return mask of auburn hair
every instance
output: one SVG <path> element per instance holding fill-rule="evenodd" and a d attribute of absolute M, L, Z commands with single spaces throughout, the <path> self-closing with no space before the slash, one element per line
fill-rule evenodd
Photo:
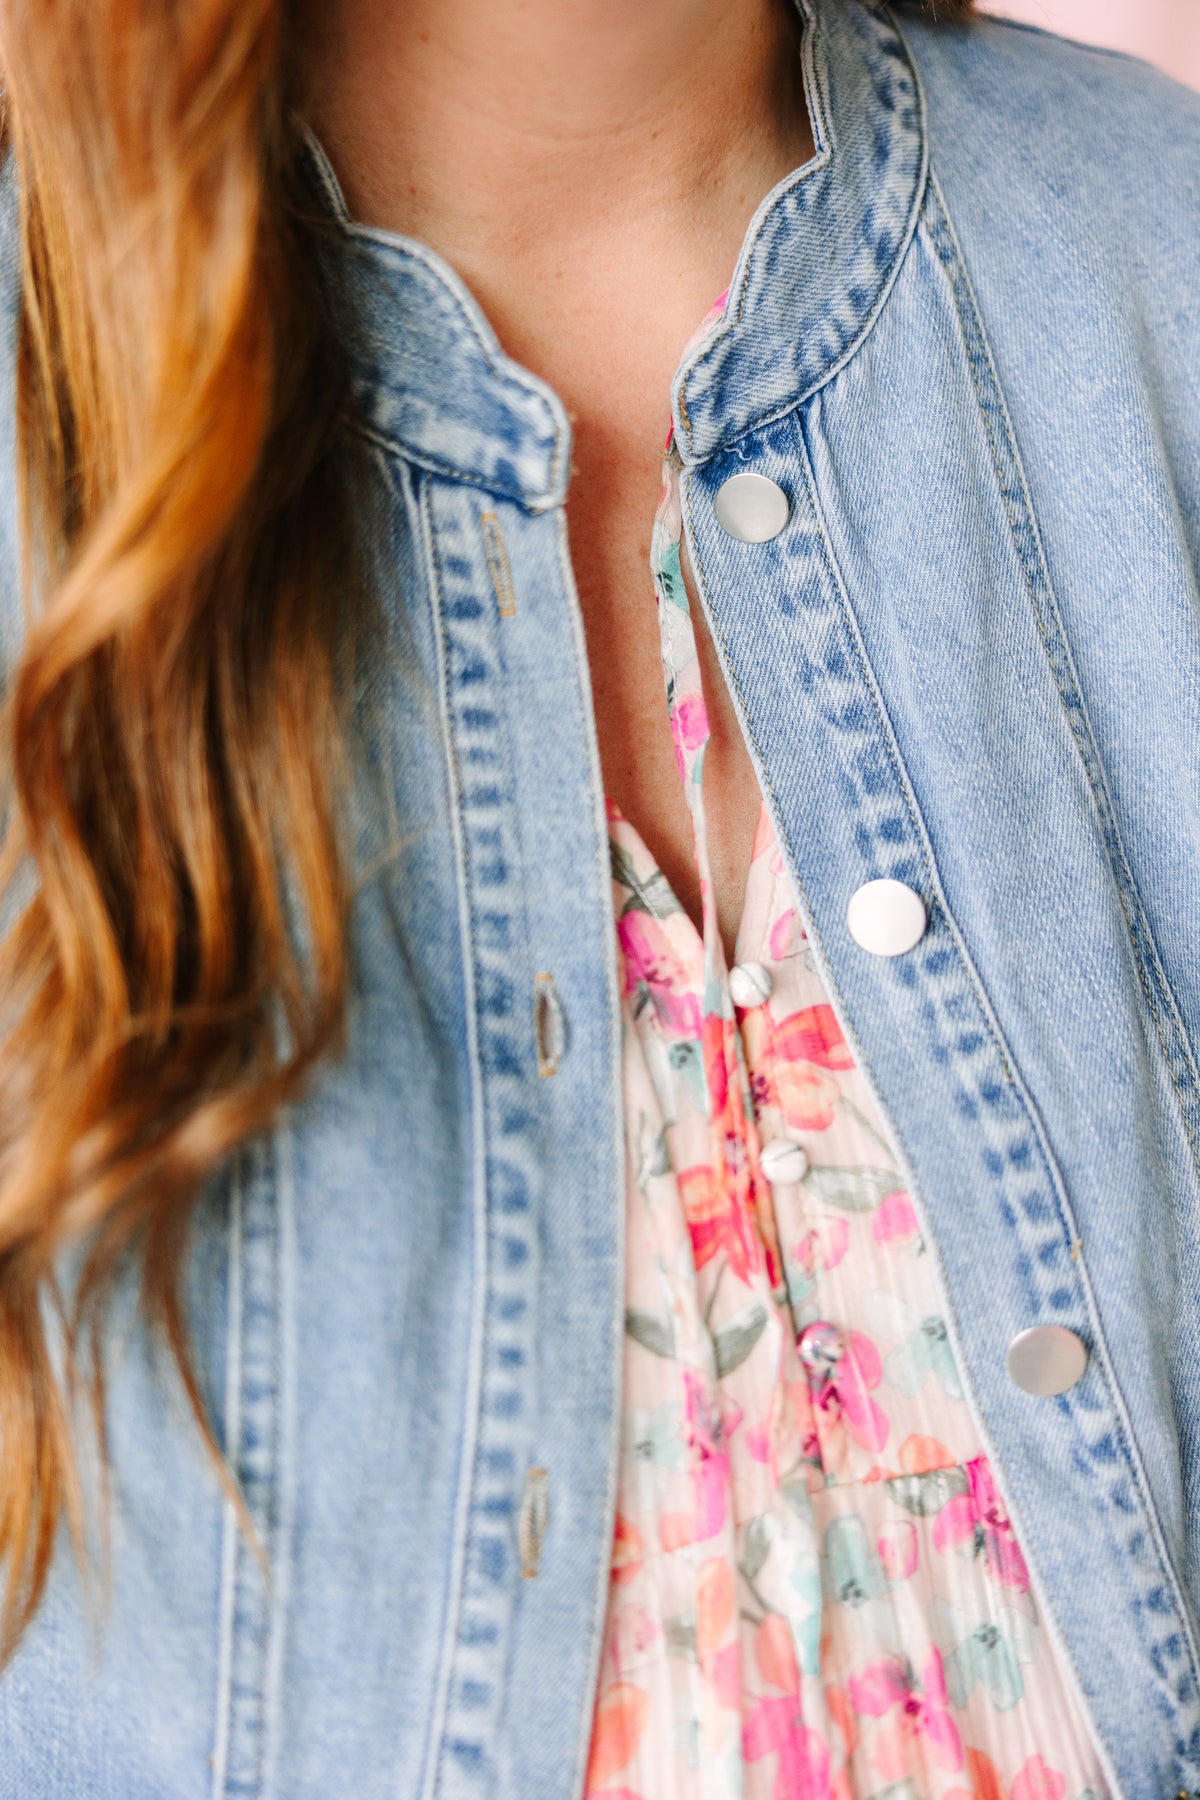
<path fill-rule="evenodd" d="M 0 1549 L 5 1567 L 0 1652 L 10 1652 L 39 1604 L 63 1516 L 83 1543 L 83 1490 L 74 1448 L 81 1394 L 104 1447 L 103 1314 L 117 1273 L 132 1262 L 146 1312 L 172 1349 L 198 1422 L 222 1470 L 190 1361 L 180 1276 L 190 1217 L 205 1182 L 246 1137 L 265 1127 L 344 1032 L 348 882 L 338 824 L 349 771 L 339 632 L 354 550 L 348 380 L 328 323 L 300 178 L 285 0 L 0 0 L 6 143 L 16 161 L 21 269 L 17 418 L 26 613 L 23 651 L 4 694 L 0 872 Z M 75 1247 L 69 1292 L 58 1285 L 63 1251 Z M 941 14 L 966 14 L 970 0 L 936 0 Z"/>
<path fill-rule="evenodd" d="M 337 824 L 345 760 L 338 678 L 339 629 L 353 553 L 344 421 L 347 385 L 314 269 L 291 119 L 283 0 L 2 0 L 0 50 L 19 195 L 23 301 L 17 366 L 19 462 L 25 537 L 26 641 L 5 697 L 0 1012 L 0 1552 L 6 1563 L 0 1646 L 11 1649 L 39 1602 L 64 1511 L 80 1543 L 82 1493 L 73 1450 L 76 1399 L 90 1392 L 103 1451 L 102 1309 L 120 1265 L 136 1258 L 146 1311 L 172 1349 L 214 1454 L 189 1356 L 179 1277 L 189 1217 L 206 1177 L 288 1099 L 343 1028 L 347 886 Z M 55 1281 L 62 1251 L 79 1246 L 69 1295 Z"/>

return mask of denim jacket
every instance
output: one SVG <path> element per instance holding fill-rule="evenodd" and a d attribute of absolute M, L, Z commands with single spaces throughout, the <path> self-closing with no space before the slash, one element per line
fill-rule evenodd
<path fill-rule="evenodd" d="M 746 235 L 723 326 L 678 369 L 672 395 L 687 539 L 701 599 L 837 1014 L 890 1124 L 938 1263 L 954 1346 L 1037 1583 L 1124 1800 L 1200 1793 L 1200 101 L 1139 64 L 1008 24 L 938 27 L 849 0 L 801 0 L 815 156 L 764 199 Z M 204 1194 L 188 1271 L 202 1389 L 268 1558 L 266 1573 L 224 1497 L 179 1393 L 129 1299 L 112 1328 L 112 1581 L 100 1597 L 61 1552 L 45 1606 L 0 1682 L 1 1800 L 574 1800 L 582 1784 L 609 1571 L 622 1330 L 623 1157 L 617 989 L 604 810 L 583 635 L 566 549 L 570 424 L 558 396 L 506 357 L 461 280 L 423 245 L 350 223 L 326 171 L 367 464 L 361 502 L 383 602 L 358 700 L 362 745 L 349 1048 Z M 10 352 L 18 289 L 11 177 L 0 238 L 8 349 L 0 366 L 0 649 L 10 667 L 20 639 Z M 930 923 L 915 950 L 886 960 L 863 953 L 845 923 L 849 894 L 885 875 L 919 891 Z M 1005 1373 L 1009 1342 L 1036 1324 L 1065 1325 L 1089 1351 L 1084 1377 L 1059 1397 L 1031 1396 Z M 787 526 L 767 543 L 741 543 L 718 526 L 713 495 L 743 470 L 766 473 L 787 495 Z"/>

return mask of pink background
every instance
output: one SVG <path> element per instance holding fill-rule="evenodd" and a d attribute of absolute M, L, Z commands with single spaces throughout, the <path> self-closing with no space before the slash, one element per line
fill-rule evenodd
<path fill-rule="evenodd" d="M 1025 21 L 1071 37 L 1130 52 L 1154 62 L 1177 78 L 1200 88 L 1200 0 L 980 0 L 984 10 Z"/>

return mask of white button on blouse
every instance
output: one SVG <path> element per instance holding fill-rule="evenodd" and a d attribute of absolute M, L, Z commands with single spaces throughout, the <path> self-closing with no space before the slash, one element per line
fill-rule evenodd
<path fill-rule="evenodd" d="M 802 1329 L 797 1342 L 800 1359 L 815 1385 L 820 1386 L 829 1381 L 845 1353 L 845 1341 L 842 1332 L 829 1321 L 819 1320 Z"/>
<path fill-rule="evenodd" d="M 800 1144 L 785 1138 L 778 1138 L 763 1146 L 760 1156 L 760 1164 L 763 1173 L 770 1185 L 795 1183 L 803 1179 L 809 1165 L 808 1155 Z"/>
<path fill-rule="evenodd" d="M 732 998 L 736 1006 L 742 1009 L 749 1009 L 760 1005 L 770 998 L 774 985 L 774 979 L 769 969 L 761 962 L 747 962 L 736 965 L 729 973 L 729 987 Z"/>
<path fill-rule="evenodd" d="M 888 957 L 900 955 L 912 949 L 924 934 L 927 923 L 926 909 L 920 895 L 907 885 L 894 879 L 876 879 L 863 884 L 852 895 L 847 908 L 847 926 L 856 943 L 873 955 Z"/>

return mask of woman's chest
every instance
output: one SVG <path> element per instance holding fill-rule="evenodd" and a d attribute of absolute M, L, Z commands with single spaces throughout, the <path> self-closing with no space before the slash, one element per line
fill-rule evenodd
<path fill-rule="evenodd" d="M 652 536 L 664 503 L 663 440 L 666 428 L 668 391 L 666 382 L 650 401 L 629 391 L 614 397 L 612 417 L 598 412 L 576 421 L 575 470 L 566 511 L 573 576 L 583 618 L 599 752 L 606 793 L 636 825 L 693 922 L 700 923 L 701 906 L 692 817 L 687 801 L 668 706 L 677 696 L 680 675 L 663 622 L 663 599 L 654 582 Z M 731 956 L 741 913 L 761 795 L 749 752 L 684 545 L 673 563 L 690 605 L 689 652 L 695 651 L 691 678 L 703 692 L 708 733 L 703 772 L 709 864 L 721 934 Z"/>

